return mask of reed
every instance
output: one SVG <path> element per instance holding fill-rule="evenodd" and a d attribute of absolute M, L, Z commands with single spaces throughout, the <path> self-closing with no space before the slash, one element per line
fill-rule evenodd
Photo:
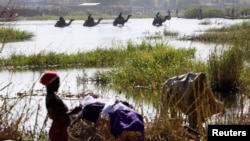
<path fill-rule="evenodd" d="M 223 17 L 226 13 L 226 11 L 222 9 L 214 8 L 206 8 L 202 7 L 202 17 L 205 18 L 219 18 Z M 200 7 L 195 6 L 193 7 L 187 8 L 184 13 L 184 17 L 187 18 L 198 18 L 198 14 L 199 14 Z"/>
<path fill-rule="evenodd" d="M 225 44 L 225 43 L 230 44 L 236 41 L 247 41 L 250 39 L 250 35 L 248 34 L 250 30 L 250 23 L 249 21 L 245 21 L 240 24 L 237 24 L 226 27 L 227 26 L 217 29 L 210 29 L 208 30 L 204 33 L 203 34 L 186 37 L 181 37 L 181 39 L 188 40 L 198 41 L 207 42 L 211 42 Z"/>
<path fill-rule="evenodd" d="M 226 48 L 219 49 L 217 48 L 210 54 L 208 62 L 208 68 L 210 76 L 210 82 L 212 87 L 214 91 L 220 92 L 226 94 L 235 93 L 239 91 L 240 89 L 240 85 L 244 84 L 242 82 L 243 72 L 247 54 L 246 53 L 246 49 L 249 48 L 240 43 L 234 43 L 234 45 L 229 47 L 229 48 L 224 49 Z"/>
<path fill-rule="evenodd" d="M 180 74 L 191 71 L 202 71 L 205 66 L 202 62 L 194 60 L 195 49 L 175 49 L 165 44 L 156 44 L 155 46 L 145 43 L 138 45 L 133 45 L 131 44 L 128 48 L 128 50 L 133 50 L 130 55 L 126 58 L 124 58 L 122 64 L 118 65 L 117 69 L 112 72 L 110 76 L 115 84 L 121 87 L 131 87 L 129 86 L 137 87 L 135 86 L 148 87 L 154 89 L 158 89 L 166 79 L 172 76 Z M 194 67 L 198 65 L 201 67 Z"/>
<path fill-rule="evenodd" d="M 50 52 L 41 52 L 37 54 L 34 54 L 29 56 L 17 54 L 13 54 L 8 58 L 0 58 L 0 62 L 2 62 L 3 66 L 0 66 L 3 69 L 9 68 L 16 69 L 29 69 L 50 68 L 60 68 L 75 67 L 73 68 L 82 67 L 111 67 L 117 62 L 114 60 L 118 59 L 117 53 L 119 53 L 119 50 L 109 49 L 96 49 L 98 50 L 87 52 L 80 52 L 75 54 L 71 54 Z"/>
<path fill-rule="evenodd" d="M 0 139 L 3 140 L 46 140 L 47 134 L 46 136 L 44 126 L 42 129 L 36 128 L 38 127 L 39 113 L 41 108 L 40 105 L 35 106 L 31 105 L 31 97 L 33 96 L 15 98 L 11 98 L 10 96 L 6 95 L 0 97 L 1 102 L 0 105 L 0 135 Z M 30 122 L 30 117 L 32 116 L 35 115 L 36 119 L 34 123 L 34 125 L 29 127 L 25 126 L 26 123 Z M 43 121 L 47 122 L 46 120 Z M 21 109 L 19 108 L 22 107 Z"/>
<path fill-rule="evenodd" d="M 191 71 L 200 72 L 206 72 L 209 76 L 212 85 L 218 90 L 226 88 L 235 88 L 233 89 L 243 88 L 249 89 L 250 79 L 248 78 L 249 68 L 245 67 L 246 59 L 249 52 L 249 42 L 242 42 L 243 38 L 225 50 L 218 49 L 211 53 L 208 64 L 201 61 L 197 61 L 194 57 L 195 49 L 175 49 L 163 43 L 154 44 L 149 42 L 143 42 L 140 44 L 135 44 L 130 41 L 126 47 L 119 47 L 108 49 L 98 49 L 88 52 L 81 52 L 69 55 L 64 53 L 60 54 L 52 52 L 42 52 L 38 54 L 29 56 L 13 54 L 10 58 L 0 58 L 1 69 L 7 69 L 11 68 L 16 71 L 20 68 L 31 69 L 35 68 L 86 67 L 109 67 L 114 69 L 106 73 L 98 73 L 92 78 L 95 80 L 100 80 L 106 83 L 112 83 L 118 86 L 119 91 L 123 88 L 142 88 L 137 90 L 141 92 L 136 95 L 129 90 L 127 92 L 129 96 L 134 97 L 139 100 L 152 99 L 155 107 L 159 106 L 159 101 L 160 92 L 155 92 L 155 90 L 160 90 L 163 82 L 168 78 Z M 144 136 L 134 133 L 125 133 L 116 140 L 109 132 L 109 125 L 106 119 L 100 119 L 98 127 L 84 121 L 78 122 L 73 128 L 68 130 L 73 140 L 114 140 L 118 141 L 122 140 L 151 141 L 160 140 L 177 141 L 196 140 L 196 136 L 187 131 L 181 124 L 187 119 L 183 116 L 173 119 L 167 114 L 163 117 L 159 117 L 158 113 L 153 121 L 145 118 L 145 124 L 146 130 Z M 0 97 L 0 139 L 29 140 L 45 140 L 48 138 L 45 128 L 48 118 L 44 117 L 43 122 L 44 126 L 40 129 L 35 128 L 39 119 L 40 104 L 36 108 L 30 102 L 33 91 L 31 90 L 27 101 L 21 98 L 12 100 L 7 97 Z M 36 115 L 34 126 L 27 128 L 23 124 L 28 123 L 31 115 Z M 20 104 L 21 100 L 24 108 L 21 110 L 16 110 L 14 106 Z M 201 139 L 206 141 L 206 129 L 201 132 Z M 149 87 L 149 93 L 145 93 L 141 90 Z M 143 111 L 144 117 L 147 111 Z M 15 113 L 16 117 L 9 113 Z M 230 92 L 234 89 L 225 91 Z M 218 120 L 218 124 L 222 123 Z M 243 119 L 241 123 L 244 124 Z M 250 93 L 245 91 L 246 94 Z"/>
<path fill-rule="evenodd" d="M 187 141 L 191 139 L 195 139 L 195 136 L 191 134 L 185 129 L 181 126 L 181 120 L 175 120 L 168 117 L 165 117 L 161 119 L 159 119 L 154 122 L 146 122 L 145 124 L 146 128 L 144 136 L 140 133 L 134 132 L 124 132 L 119 136 L 116 139 L 111 133 L 110 135 L 109 126 L 109 122 L 107 118 L 103 117 L 102 117 L 97 121 L 99 122 L 95 125 L 85 120 L 81 120 L 75 124 L 72 128 L 69 129 L 69 133 L 72 141 L 78 140 L 101 141 L 107 141 L 105 140 L 114 141 L 161 141 L 165 140 L 174 141 Z"/>
<path fill-rule="evenodd" d="M 5 27 L 1 27 L 0 30 L 0 42 L 3 43 L 9 42 L 20 41 L 27 40 L 31 39 L 34 35 L 33 33 L 25 31 L 23 31 L 16 29 Z"/>
<path fill-rule="evenodd" d="M 164 29 L 163 33 L 165 36 L 176 37 L 180 34 L 179 33 L 174 31 L 170 31 L 166 29 Z"/>

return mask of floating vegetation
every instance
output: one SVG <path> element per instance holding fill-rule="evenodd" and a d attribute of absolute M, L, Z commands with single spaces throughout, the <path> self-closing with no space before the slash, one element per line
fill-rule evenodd
<path fill-rule="evenodd" d="M 5 27 L 1 27 L 0 30 L 0 42 L 4 43 L 9 42 L 21 41 L 31 39 L 34 35 L 33 33 L 25 31 L 23 31 L 16 29 Z"/>
<path fill-rule="evenodd" d="M 202 21 L 198 24 L 201 25 L 208 25 L 212 24 L 210 20 L 207 19 Z"/>
<path fill-rule="evenodd" d="M 166 29 L 164 29 L 163 33 L 165 36 L 176 37 L 180 34 L 179 33 L 174 31 L 170 31 Z"/>
<path fill-rule="evenodd" d="M 223 27 L 218 29 L 214 28 L 210 29 L 206 31 L 202 34 L 189 36 L 187 37 L 181 37 L 182 40 L 186 40 L 199 41 L 205 42 L 224 43 L 232 43 L 236 41 L 246 41 L 250 40 L 250 35 L 248 34 L 250 31 L 250 22 L 242 22 L 244 23 L 232 25 L 228 27 Z"/>
<path fill-rule="evenodd" d="M 156 32 L 152 35 L 149 35 L 144 38 L 151 40 L 154 39 L 162 39 L 162 34 L 160 32 Z"/>

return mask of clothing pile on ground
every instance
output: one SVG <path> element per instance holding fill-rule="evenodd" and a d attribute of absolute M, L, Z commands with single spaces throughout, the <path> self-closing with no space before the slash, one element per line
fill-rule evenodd
<path fill-rule="evenodd" d="M 110 124 L 110 133 L 116 137 L 122 134 L 123 131 L 136 131 L 140 132 L 144 135 L 144 124 L 142 115 L 141 115 L 135 111 L 131 105 L 126 101 L 115 99 L 106 100 L 98 97 L 95 95 L 90 94 L 85 97 L 84 98 L 81 102 L 79 106 L 74 108 L 72 111 L 76 118 L 75 122 L 79 119 L 85 119 L 94 123 L 96 123 L 100 116 L 104 116 L 108 117 Z"/>

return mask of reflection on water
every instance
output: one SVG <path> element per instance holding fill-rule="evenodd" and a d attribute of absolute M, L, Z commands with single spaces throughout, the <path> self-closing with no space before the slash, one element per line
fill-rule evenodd
<path fill-rule="evenodd" d="M 0 92 L 3 95 L 7 94 L 10 96 L 14 96 L 18 93 L 28 93 L 33 90 L 33 93 L 40 92 L 44 86 L 38 82 L 41 75 L 44 72 L 32 71 L 22 71 L 18 72 L 4 71 L 0 71 L 1 74 L 0 89 L 2 89 Z M 84 87 L 83 87 L 79 84 L 77 84 L 77 78 L 82 77 L 90 77 L 95 74 L 93 73 L 100 72 L 108 70 L 106 69 L 87 68 L 89 69 L 79 69 L 61 70 L 57 70 L 58 73 L 60 77 L 61 84 L 59 92 L 64 94 L 73 93 L 75 94 L 85 92 L 86 90 L 98 93 L 99 87 L 97 87 L 91 83 L 84 83 Z M 8 86 L 5 88 L 3 87 Z"/>
<path fill-rule="evenodd" d="M 61 53 L 75 53 L 79 51 L 89 51 L 98 48 L 105 48 L 116 47 L 119 45 L 125 45 L 129 39 L 130 40 L 135 43 L 139 43 L 143 40 L 145 36 L 150 36 L 158 33 L 162 34 L 164 30 L 178 32 L 180 36 L 187 36 L 201 33 L 208 28 L 219 27 L 236 23 L 242 22 L 242 20 L 208 19 L 213 23 L 209 25 L 200 25 L 201 20 L 191 19 L 184 19 L 172 18 L 171 20 L 166 22 L 163 27 L 156 27 L 152 26 L 152 19 L 132 19 L 123 27 L 114 27 L 112 24 L 112 20 L 103 20 L 100 24 L 95 27 L 83 27 L 82 25 L 84 21 L 74 21 L 69 27 L 63 28 L 55 28 L 54 25 L 55 21 L 19 21 L 5 25 L 32 32 L 36 35 L 30 41 L 10 43 L 5 45 L 0 57 L 7 57 L 14 53 L 27 55 L 37 53 L 44 51 L 51 51 Z M 106 71 L 106 69 L 89 68 L 91 69 L 77 69 L 59 70 L 57 71 L 61 79 L 61 85 L 59 89 L 59 93 L 64 94 L 79 94 L 85 92 L 93 92 L 100 95 L 105 98 L 117 97 L 123 100 L 127 100 L 136 106 L 139 111 L 145 113 L 143 114 L 150 118 L 154 118 L 157 111 L 152 103 L 143 100 L 143 92 L 140 92 L 133 94 L 141 96 L 136 100 L 132 97 L 126 97 L 124 94 L 111 89 L 106 89 L 91 83 L 78 84 L 77 78 L 86 75 L 89 77 L 98 71 Z M 15 97 L 19 94 L 36 94 L 40 95 L 45 94 L 45 88 L 39 83 L 39 79 L 42 72 L 34 71 L 28 71 L 14 72 L 6 70 L 4 71 L 0 71 L 0 96 L 8 95 L 10 97 Z M 199 43 L 188 41 L 179 41 L 169 37 L 165 37 L 164 41 L 175 47 L 183 47 L 185 48 L 194 47 L 197 49 L 196 58 L 206 59 L 210 51 L 216 45 L 212 44 Z M 30 106 L 35 110 L 37 105 L 41 105 L 41 112 L 39 118 L 40 122 L 44 120 L 46 115 L 46 110 L 44 106 L 44 96 L 31 97 Z M 64 99 L 67 105 L 71 108 L 76 105 L 78 105 L 81 99 L 72 97 L 70 98 Z M 35 117 L 30 117 L 30 121 L 27 126 L 32 126 L 35 121 Z M 22 105 L 20 100 L 20 104 L 18 104 L 17 111 Z"/>

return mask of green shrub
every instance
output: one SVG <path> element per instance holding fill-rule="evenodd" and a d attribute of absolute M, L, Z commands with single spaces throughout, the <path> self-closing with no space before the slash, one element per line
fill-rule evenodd
<path fill-rule="evenodd" d="M 9 42 L 17 41 L 21 41 L 25 40 L 30 39 L 34 36 L 33 33 L 27 32 L 28 31 L 23 31 L 16 29 L 4 27 L 1 27 L 0 30 L 0 42 L 4 43 Z"/>

